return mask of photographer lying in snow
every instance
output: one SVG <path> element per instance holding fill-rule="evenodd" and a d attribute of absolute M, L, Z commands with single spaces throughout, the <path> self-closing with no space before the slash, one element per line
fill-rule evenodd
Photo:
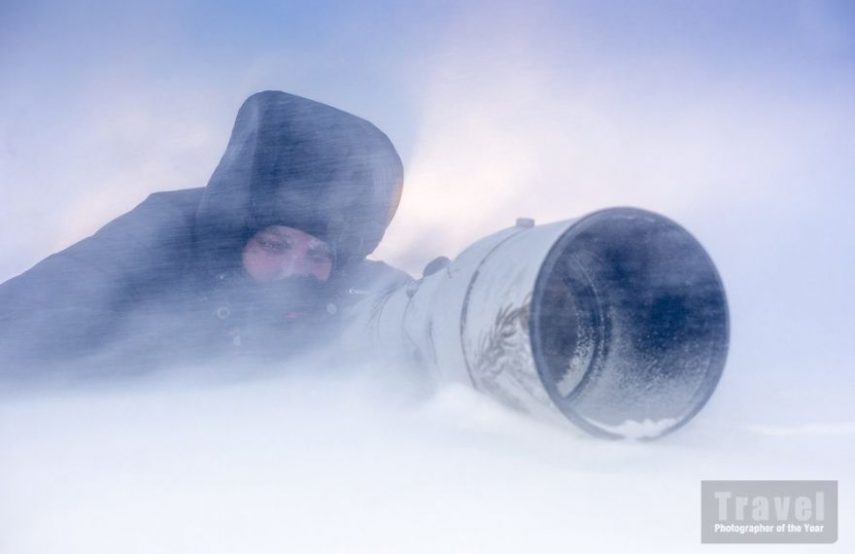
<path fill-rule="evenodd" d="M 21 275 L 0 285 L 0 376 L 29 378 L 83 371 L 106 375 L 144 370 L 168 363 L 198 363 L 226 359 L 278 360 L 331 337 L 352 290 L 394 286 L 410 278 L 402 272 L 364 258 L 378 246 L 400 200 L 403 175 L 401 162 L 390 140 L 371 123 L 326 105 L 275 90 L 253 94 L 241 107 L 224 156 L 205 187 L 151 194 L 141 205 L 106 225 L 91 237 L 49 257 Z"/>

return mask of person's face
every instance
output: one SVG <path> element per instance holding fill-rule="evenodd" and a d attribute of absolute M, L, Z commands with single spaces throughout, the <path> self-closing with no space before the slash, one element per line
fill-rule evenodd
<path fill-rule="evenodd" d="M 333 263 L 332 251 L 327 243 L 303 231 L 282 225 L 273 225 L 258 231 L 246 244 L 242 253 L 242 261 L 244 269 L 258 283 L 269 283 L 294 276 L 313 277 L 323 282 L 329 278 Z"/>

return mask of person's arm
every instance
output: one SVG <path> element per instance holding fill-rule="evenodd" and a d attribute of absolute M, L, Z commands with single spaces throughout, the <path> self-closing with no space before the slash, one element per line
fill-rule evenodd
<path fill-rule="evenodd" d="M 202 188 L 153 194 L 131 211 L 113 220 L 93 235 L 42 261 L 26 272 L 0 285 L 0 375 L 27 374 L 39 366 L 59 365 L 94 352 L 110 340 L 111 334 L 127 309 L 172 278 L 183 267 L 192 236 L 193 219 Z"/>

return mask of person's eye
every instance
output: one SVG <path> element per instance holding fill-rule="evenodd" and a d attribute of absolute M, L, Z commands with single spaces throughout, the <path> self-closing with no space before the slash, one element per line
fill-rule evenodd
<path fill-rule="evenodd" d="M 270 240 L 271 239 L 259 238 L 259 244 L 264 250 L 275 253 L 280 253 L 289 250 L 291 246 L 290 242 L 286 241 Z"/>
<path fill-rule="evenodd" d="M 310 258 L 314 263 L 323 264 L 327 263 L 331 263 L 332 257 L 329 253 L 321 251 L 319 252 L 310 252 Z"/>

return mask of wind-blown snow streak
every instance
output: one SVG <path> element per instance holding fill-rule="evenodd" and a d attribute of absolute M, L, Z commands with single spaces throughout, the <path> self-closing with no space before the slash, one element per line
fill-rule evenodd
<path fill-rule="evenodd" d="M 849 437 L 855 434 L 855 421 L 848 422 L 835 422 L 785 426 L 763 425 L 752 425 L 747 428 L 751 431 L 763 435 L 781 437 L 816 436 L 830 436 Z"/>
<path fill-rule="evenodd" d="M 433 386 L 401 368 L 358 368 L 245 379 L 235 376 L 226 381 L 147 380 L 107 387 L 35 392 L 0 398 L 0 552 L 20 554 L 86 554 L 172 552 L 491 552 L 552 551 L 557 543 L 588 551 L 701 552 L 698 536 L 698 492 L 700 479 L 747 478 L 832 478 L 841 480 L 840 522 L 853 521 L 855 504 L 845 484 L 851 476 L 851 447 L 840 445 L 841 435 L 761 435 L 728 416 L 735 398 L 726 389 L 713 399 L 712 409 L 675 434 L 653 443 L 603 441 L 511 411 L 463 385 Z M 852 541 L 843 533 L 837 546 L 844 550 Z"/>

